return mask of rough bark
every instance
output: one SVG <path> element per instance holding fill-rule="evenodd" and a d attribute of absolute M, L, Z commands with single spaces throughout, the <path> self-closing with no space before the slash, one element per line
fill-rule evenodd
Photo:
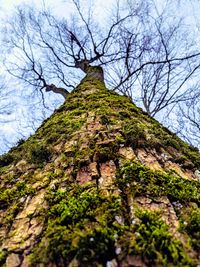
<path fill-rule="evenodd" d="M 76 62 L 75 65 L 76 67 L 81 69 L 86 75 L 86 77 L 91 78 L 93 78 L 99 80 L 104 83 L 104 77 L 103 68 L 100 66 L 92 66 L 90 65 L 90 61 L 88 60 L 83 60 L 79 62 Z"/>

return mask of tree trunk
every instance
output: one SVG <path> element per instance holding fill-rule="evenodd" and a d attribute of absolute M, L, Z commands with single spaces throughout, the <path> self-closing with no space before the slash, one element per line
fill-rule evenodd
<path fill-rule="evenodd" d="M 86 77 L 88 78 L 92 78 L 97 79 L 102 82 L 104 83 L 104 77 L 103 68 L 100 66 L 92 66 L 88 63 L 91 63 L 87 60 L 83 60 L 79 62 L 76 62 L 75 65 L 76 67 L 81 69 L 85 74 L 86 72 Z"/>
<path fill-rule="evenodd" d="M 87 78 L 96 79 L 104 83 L 104 75 L 102 67 L 98 66 L 88 66 L 86 71 L 87 75 L 86 76 Z"/>
<path fill-rule="evenodd" d="M 0 266 L 11 267 L 21 267 L 96 266 L 138 266 L 142 267 L 153 266 L 197 266 L 200 262 L 199 241 L 200 229 L 199 224 L 200 212 L 199 208 L 200 200 L 200 154 L 138 108 L 127 98 L 100 86 L 98 80 L 104 81 L 102 68 L 87 66 L 86 77 L 75 91 L 69 95 L 68 99 L 28 140 L 14 148 L 7 154 L 0 157 Z M 84 94 L 88 90 L 89 94 Z"/>

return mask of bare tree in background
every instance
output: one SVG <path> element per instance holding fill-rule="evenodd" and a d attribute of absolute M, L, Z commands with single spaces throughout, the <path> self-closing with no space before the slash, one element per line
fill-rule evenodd
<path fill-rule="evenodd" d="M 119 79 L 117 87 L 122 93 L 125 93 L 136 101 L 140 101 L 144 109 L 153 117 L 162 110 L 168 107 L 171 108 L 181 102 L 191 99 L 192 92 L 197 87 L 191 86 L 191 82 L 195 77 L 199 76 L 200 66 L 200 56 L 199 52 L 194 45 L 194 41 L 185 28 L 184 23 L 181 19 L 177 20 L 175 17 L 168 14 L 169 7 L 168 4 L 162 12 L 158 13 L 155 6 L 155 12 L 153 17 L 151 13 L 147 13 L 147 18 L 142 19 L 138 30 L 134 33 L 134 24 L 128 23 L 122 29 L 121 35 L 124 36 L 122 40 L 123 44 L 123 49 L 126 54 L 124 65 L 119 75 Z M 140 93 L 139 97 L 135 92 L 139 87 Z"/>
<path fill-rule="evenodd" d="M 0 76 L 0 98 L 1 102 L 0 109 L 0 123 L 4 123 L 10 120 L 6 117 L 12 113 L 12 106 L 13 106 L 9 97 L 9 90 L 8 92 L 7 87 L 4 81 L 4 77 L 2 76 Z"/>
<path fill-rule="evenodd" d="M 199 75 L 200 65 L 200 52 L 196 49 L 194 41 L 183 21 L 170 14 L 171 1 L 166 1 L 165 7 L 159 12 L 153 0 L 145 1 L 137 1 L 134 5 L 132 1 L 117 1 L 106 25 L 99 25 L 98 21 L 94 19 L 91 8 L 85 15 L 79 1 L 73 0 L 74 11 L 70 19 L 58 18 L 47 11 L 38 11 L 28 7 L 17 8 L 14 18 L 5 26 L 5 34 L 4 45 L 10 55 L 5 63 L 9 73 L 29 86 L 27 93 L 28 97 L 34 97 L 43 103 L 44 107 L 49 108 L 49 103 L 45 104 L 45 91 L 58 94 L 65 98 L 68 93 L 78 84 L 84 73 L 88 74 L 89 66 L 93 65 L 103 67 L 106 85 L 130 97 L 146 110 L 152 117 L 163 111 L 167 114 L 176 109 L 180 103 L 192 100 L 197 88 L 192 82 Z"/>
<path fill-rule="evenodd" d="M 199 146 L 200 136 L 200 104 L 199 106 L 200 100 L 200 94 L 199 92 L 197 96 L 197 93 L 194 98 L 179 105 L 178 113 L 179 119 L 177 120 L 178 124 L 176 128 L 177 133 L 190 144 L 195 146 L 197 147 Z"/>
<path fill-rule="evenodd" d="M 11 122 L 13 121 L 13 119 L 11 115 L 14 110 L 13 109 L 13 102 L 10 98 L 9 92 L 5 82 L 5 79 L 2 74 L 0 77 L 0 125 L 6 125 Z M 0 147 L 0 153 L 3 152 L 2 146 L 3 146 L 7 148 L 9 147 L 5 144 L 8 144 L 9 142 L 5 135 L 3 129 L 2 131 L 2 127 L 0 127 L 0 140 L 2 140 L 2 143 Z"/>

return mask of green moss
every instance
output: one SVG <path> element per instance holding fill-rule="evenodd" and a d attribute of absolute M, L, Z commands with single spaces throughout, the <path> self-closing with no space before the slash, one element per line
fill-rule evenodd
<path fill-rule="evenodd" d="M 86 76 L 86 77 L 82 79 L 81 83 L 76 87 L 72 93 L 83 92 L 93 88 L 96 92 L 96 93 L 100 91 L 107 91 L 107 90 L 104 83 L 100 80 L 93 77 Z"/>
<path fill-rule="evenodd" d="M 0 167 L 0 174 L 2 174 L 6 172 L 11 166 L 11 164 L 9 165 L 7 165 L 3 167 Z"/>
<path fill-rule="evenodd" d="M 5 208 L 9 206 L 15 201 L 22 197 L 27 195 L 28 194 L 33 194 L 34 192 L 34 190 L 24 182 L 19 181 L 11 188 L 4 189 L 6 188 L 1 188 L 0 197 L 0 208 Z"/>
<path fill-rule="evenodd" d="M 3 264 L 5 264 L 8 253 L 7 251 L 0 250 L 0 266 L 3 266 L 1 267 L 6 266 Z"/>
<path fill-rule="evenodd" d="M 183 141 L 165 127 L 160 124 L 156 121 L 152 119 L 151 119 L 150 123 L 148 126 L 148 131 L 150 135 L 154 138 L 156 137 L 157 141 L 156 140 L 155 145 L 156 143 L 158 148 L 162 147 L 171 154 L 172 152 L 172 155 L 176 160 L 177 156 L 177 152 L 180 156 L 180 153 L 182 153 L 182 157 L 185 157 L 186 160 L 190 160 L 194 164 L 196 168 L 200 168 L 200 158 L 198 149 L 190 145 Z M 171 147 L 175 151 L 171 152 Z M 191 168 L 191 167 L 192 166 L 188 167 Z"/>
<path fill-rule="evenodd" d="M 183 203 L 191 202 L 192 201 L 200 204 L 200 181 L 192 181 L 188 180 L 158 171 L 153 171 L 137 162 L 131 162 L 124 165 L 119 172 L 118 179 L 119 186 L 124 190 L 129 183 L 132 194 L 136 195 L 142 195 L 146 196 L 147 195 L 153 197 L 168 196 L 172 200 L 176 201 L 177 200 Z"/>
<path fill-rule="evenodd" d="M 7 211 L 5 217 L 5 223 L 9 225 L 11 225 L 12 224 L 15 217 L 20 209 L 20 207 L 19 203 L 14 203 L 16 204 L 11 205 Z"/>
<path fill-rule="evenodd" d="M 81 237 L 78 243 L 78 248 L 77 254 L 76 256 L 79 261 L 86 265 L 90 265 L 95 263 L 102 263 L 105 267 L 106 262 L 114 258 L 115 256 L 115 238 L 113 229 L 108 227 L 97 227 L 99 228 L 92 230 L 94 231 L 89 232 L 84 236 Z"/>
<path fill-rule="evenodd" d="M 31 145 L 33 146 L 29 147 L 28 156 L 28 160 L 30 163 L 39 164 L 43 164 L 49 161 L 50 158 L 52 153 L 51 152 L 44 144 L 36 143 Z"/>
<path fill-rule="evenodd" d="M 52 146 L 63 140 L 70 140 L 71 136 L 78 130 L 80 129 L 83 124 L 86 120 L 86 116 L 81 115 L 87 112 L 79 107 L 84 105 L 80 100 L 72 97 L 70 104 L 68 102 L 55 112 L 48 120 L 44 121 L 42 125 L 38 129 L 34 135 L 30 137 L 27 141 L 21 144 L 20 147 L 16 148 L 12 153 L 13 156 L 16 157 L 15 162 L 20 159 L 24 158 L 31 163 L 38 164 L 42 165 L 50 159 L 52 150 Z M 74 103 L 74 110 L 73 108 Z"/>
<path fill-rule="evenodd" d="M 192 161 L 192 162 L 198 170 L 199 168 L 200 170 L 200 156 L 199 152 L 193 151 L 189 150 L 191 149 L 183 148 L 183 150 L 187 158 Z"/>
<path fill-rule="evenodd" d="M 0 168 L 10 165 L 14 160 L 14 158 L 12 154 L 10 153 L 6 153 L 8 154 L 5 154 L 1 156 L 0 157 Z"/>
<path fill-rule="evenodd" d="M 142 145 L 144 146 L 144 145 L 146 138 L 145 131 L 145 127 L 143 124 L 139 123 L 135 120 L 131 120 L 127 125 L 126 123 L 123 130 L 124 138 L 126 141 L 127 145 L 131 145 L 134 149 L 135 148 Z"/>
<path fill-rule="evenodd" d="M 98 72 L 103 73 L 103 70 L 101 66 L 88 66 L 87 68 L 87 72 Z"/>
<path fill-rule="evenodd" d="M 122 110 L 120 111 L 119 112 L 120 119 L 129 119 L 131 116 L 132 115 L 130 111 Z"/>
<path fill-rule="evenodd" d="M 104 115 L 102 115 L 100 119 L 101 120 L 101 124 L 104 125 L 108 125 L 110 122 L 110 120 L 108 116 Z"/>
<path fill-rule="evenodd" d="M 48 137 L 46 139 L 47 144 L 50 144 L 55 143 L 59 140 L 60 136 L 57 132 L 52 132 L 52 134 L 51 132 L 49 136 L 48 134 Z"/>
<path fill-rule="evenodd" d="M 96 146 L 95 151 L 94 149 L 95 153 L 94 157 L 96 161 L 101 162 L 105 162 L 109 160 L 113 160 L 117 159 L 118 155 L 117 154 L 119 148 L 119 144 L 116 142 L 114 142 L 107 145 L 106 146 L 102 145 Z"/>
<path fill-rule="evenodd" d="M 181 231 L 186 232 L 190 237 L 190 241 L 193 248 L 197 251 L 199 251 L 200 249 L 200 242 L 199 244 L 200 236 L 200 210 L 197 208 L 193 210 L 191 209 L 190 208 L 189 213 L 186 218 L 183 217 L 181 221 Z"/>
<path fill-rule="evenodd" d="M 147 211 L 148 210 L 138 210 L 135 215 L 139 218 L 139 222 L 135 224 L 134 228 L 135 234 L 129 252 L 134 255 L 140 255 L 144 262 L 145 262 L 150 266 L 195 266 L 191 259 L 187 255 L 183 248 L 183 246 L 181 242 L 173 237 L 173 235 L 169 232 L 169 228 L 160 218 L 159 213 Z"/>
<path fill-rule="evenodd" d="M 78 116 L 78 117 L 85 113 L 87 111 L 84 109 L 79 109 L 81 108 L 77 109 L 73 111 L 72 110 L 69 114 L 69 118 L 75 119 L 73 118 L 77 116 Z"/>
<path fill-rule="evenodd" d="M 62 224 L 66 225 L 71 224 L 69 225 L 74 225 L 79 222 L 82 218 L 84 218 L 89 209 L 91 210 L 92 206 L 95 210 L 95 208 L 98 204 L 99 200 L 99 198 L 97 194 L 91 194 L 86 191 L 71 197 L 69 200 L 69 198 L 62 200 L 57 204 L 56 204 L 51 208 L 50 212 L 50 216 L 57 218 L 58 215 L 59 217 L 59 222 Z"/>
<path fill-rule="evenodd" d="M 169 136 L 162 141 L 162 144 L 167 147 L 170 146 L 178 150 L 180 150 L 180 143 L 175 139 L 173 135 L 171 136 Z"/>
<path fill-rule="evenodd" d="M 57 191 L 56 193 L 51 192 L 47 195 L 47 199 L 51 207 L 48 214 L 48 219 L 47 228 L 38 249 L 36 248 L 32 255 L 32 260 L 33 264 L 50 260 L 59 264 L 64 261 L 67 265 L 75 257 L 83 264 L 88 267 L 92 263 L 99 262 L 97 263 L 105 264 L 108 260 L 112 259 L 115 253 L 115 241 L 116 235 L 120 235 L 123 231 L 123 227 L 115 221 L 115 215 L 121 215 L 122 208 L 118 198 L 111 196 L 106 198 L 99 193 L 92 187 L 85 187 L 75 186 L 72 190 L 65 192 Z"/>
<path fill-rule="evenodd" d="M 46 134 L 57 134 L 58 138 L 62 135 L 60 134 L 66 134 L 70 135 L 79 129 L 85 121 L 86 120 L 81 117 L 77 117 L 77 118 L 73 115 L 73 111 L 71 112 L 66 113 L 68 114 L 64 114 L 64 112 L 60 114 L 57 114 L 60 116 L 56 116 L 56 112 L 55 114 L 38 132 L 38 137 L 41 136 L 45 137 Z"/>

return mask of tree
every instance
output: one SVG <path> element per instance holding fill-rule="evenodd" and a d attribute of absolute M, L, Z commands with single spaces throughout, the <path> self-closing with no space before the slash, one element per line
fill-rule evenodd
<path fill-rule="evenodd" d="M 79 1 L 73 0 L 74 9 L 70 19 L 58 18 L 46 10 L 40 11 L 27 7 L 18 8 L 14 17 L 5 27 L 6 36 L 4 45 L 13 56 L 6 63 L 8 72 L 28 85 L 33 89 L 30 93 L 32 97 L 40 95 L 44 107 L 49 109 L 49 103 L 45 103 L 45 91 L 57 93 L 65 97 L 77 84 L 84 75 L 78 70 L 88 73 L 90 65 L 97 65 L 104 69 L 105 81 L 109 87 L 130 97 L 146 110 L 153 117 L 163 110 L 168 110 L 168 114 L 177 107 L 179 103 L 190 100 L 196 87 L 190 85 L 192 79 L 199 74 L 200 60 L 200 53 L 196 48 L 193 38 L 188 32 L 183 20 L 170 15 L 172 5 L 172 1 L 165 1 L 166 5 L 160 11 L 152 0 L 139 2 L 133 5 L 132 1 L 117 1 L 107 25 L 102 27 L 92 14 L 92 7 L 85 15 Z"/>
<path fill-rule="evenodd" d="M 183 101 L 190 99 L 193 88 L 191 85 L 187 86 L 195 76 L 199 74 L 199 51 L 194 49 L 194 41 L 191 37 L 187 38 L 187 33 L 182 20 L 178 20 L 169 14 L 169 6 L 168 4 L 160 14 L 155 8 L 156 13 L 153 17 L 149 10 L 146 18 L 141 21 L 138 31 L 134 34 L 134 25 L 127 23 L 122 30 L 124 46 L 123 50 L 126 51 L 126 59 L 124 62 L 123 70 L 120 76 L 120 80 L 117 86 L 122 93 L 125 92 L 137 101 L 139 99 L 134 96 L 135 92 L 132 88 L 136 86 L 140 88 L 142 105 L 151 116 L 155 116 L 161 110 Z"/>
<path fill-rule="evenodd" d="M 179 105 L 179 113 L 178 111 L 179 118 L 177 128 L 176 130 L 181 137 L 186 140 L 189 144 L 194 145 L 198 147 L 200 138 L 200 117 L 199 94 L 192 98 L 191 100 L 187 101 L 181 105 Z"/>
<path fill-rule="evenodd" d="M 2 74 L 0 77 L 0 98 L 1 102 L 0 109 L 0 123 L 1 125 L 5 125 L 11 122 L 12 120 L 12 116 L 9 116 L 12 114 L 13 110 L 13 102 L 9 97 L 9 91 L 5 82 L 3 81 L 5 80 Z M 0 126 L 0 137 L 2 141 L 3 139 L 3 144 L 1 144 L 0 152 L 4 150 L 2 147 L 5 147 L 5 149 L 8 149 L 9 146 L 5 145 L 10 143 L 9 142 L 6 138 L 5 138 L 3 129 Z"/>
<path fill-rule="evenodd" d="M 5 88 L 5 84 L 3 84 L 3 82 L 0 78 L 0 92 L 1 104 L 2 102 L 0 109 L 0 120 L 4 121 L 5 123 L 5 119 L 3 118 L 1 118 L 1 116 L 7 114 L 5 115 L 9 115 L 11 111 L 11 106 L 9 102 L 8 102 L 6 89 Z"/>
<path fill-rule="evenodd" d="M 92 266 L 182 266 L 194 267 L 199 263 L 200 213 L 199 207 L 200 201 L 200 154 L 146 114 L 142 113 L 128 98 L 112 92 L 96 81 L 89 79 L 84 79 L 78 90 L 69 96 L 68 102 L 64 105 L 47 120 L 43 124 L 33 136 L 13 149 L 8 153 L 0 157 L 0 207 L 1 211 L 0 236 L 0 260 L 1 266 L 33 266 L 37 267 Z"/>

